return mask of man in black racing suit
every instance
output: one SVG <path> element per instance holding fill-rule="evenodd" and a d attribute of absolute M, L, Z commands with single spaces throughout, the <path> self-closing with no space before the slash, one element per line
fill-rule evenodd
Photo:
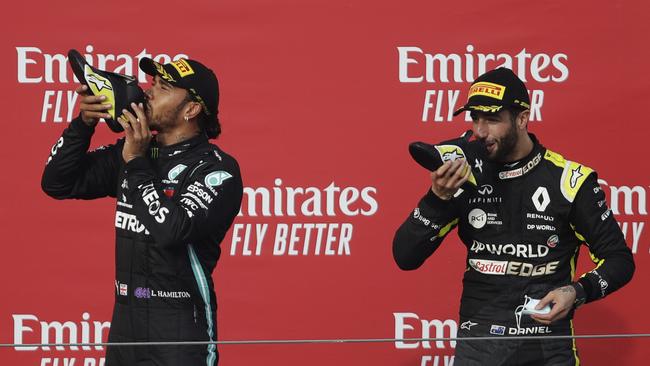
<path fill-rule="evenodd" d="M 88 87 L 82 86 L 76 91 L 81 95 L 80 116 L 71 122 L 53 148 L 42 178 L 42 187 L 47 194 L 58 199 L 92 199 L 109 196 L 116 198 L 116 261 L 115 302 L 108 342 L 169 341 L 216 341 L 216 299 L 211 274 L 220 255 L 220 244 L 239 209 L 242 196 L 242 184 L 239 167 L 235 159 L 207 140 L 219 136 L 218 105 L 218 83 L 213 71 L 196 61 L 182 59 L 163 65 L 144 58 L 139 67 L 154 77 L 151 89 L 146 92 L 146 105 L 132 105 L 134 113 L 127 111 L 119 122 L 125 130 L 125 136 L 112 145 L 88 152 L 90 141 L 99 118 L 109 118 L 104 98 L 87 94 Z M 215 365 L 219 360 L 215 344 L 190 346 L 158 346 L 108 347 L 105 365 Z M 150 130 L 158 131 L 154 138 Z"/>
<path fill-rule="evenodd" d="M 458 226 L 458 235 L 467 248 L 467 254 L 460 310 L 459 337 L 573 335 L 572 319 L 575 307 L 602 298 L 626 284 L 631 278 L 635 268 L 632 256 L 621 231 L 608 207 L 594 171 L 545 148 L 527 129 L 530 104 L 524 83 L 509 69 L 500 68 L 481 75 L 471 86 L 467 104 L 455 113 L 471 111 L 474 135 L 485 144 L 488 156 L 473 156 L 446 162 L 431 174 L 432 185 L 413 212 L 396 232 L 393 245 L 394 259 L 402 270 L 415 270 L 434 252 L 453 228 Z M 574 339 L 545 340 L 538 337 L 534 340 L 500 340 L 458 341 L 454 365 L 579 365 Z M 575 280 L 575 269 L 579 248 L 582 243 L 586 244 L 596 265 L 594 269 Z M 534 309 L 541 309 L 547 304 L 552 305 L 551 313 L 528 315 L 524 309 L 530 298 L 542 300 Z M 465 184 L 471 174 L 477 183 L 473 188 Z"/>

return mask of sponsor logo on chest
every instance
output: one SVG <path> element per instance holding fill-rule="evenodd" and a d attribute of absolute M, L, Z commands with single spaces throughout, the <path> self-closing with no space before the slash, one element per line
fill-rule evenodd
<path fill-rule="evenodd" d="M 480 229 L 487 225 L 502 225 L 502 221 L 498 219 L 497 214 L 495 213 L 487 213 L 482 209 L 478 208 L 474 208 L 469 212 L 468 217 L 468 222 L 473 228 Z"/>
<path fill-rule="evenodd" d="M 476 253 L 487 253 L 495 255 L 508 255 L 523 258 L 536 258 L 545 257 L 549 252 L 549 247 L 544 245 L 522 244 L 486 244 L 476 240 L 473 241 L 469 251 Z"/>
<path fill-rule="evenodd" d="M 116 211 L 115 220 L 115 227 L 124 230 L 136 233 L 144 233 L 145 235 L 149 235 L 148 230 L 140 223 L 135 215 L 119 211 Z"/>
<path fill-rule="evenodd" d="M 530 263 L 514 261 L 501 261 L 489 260 L 470 258 L 468 261 L 471 268 L 480 273 L 491 275 L 512 275 L 524 277 L 533 277 L 546 275 L 555 273 L 556 272 L 559 261 L 548 262 L 535 265 Z"/>

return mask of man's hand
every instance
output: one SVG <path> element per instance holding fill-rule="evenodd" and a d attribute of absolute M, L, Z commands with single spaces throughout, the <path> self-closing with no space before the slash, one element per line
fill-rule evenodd
<path fill-rule="evenodd" d="M 152 134 L 148 126 L 146 115 L 145 115 L 142 103 L 138 105 L 131 103 L 131 108 L 136 112 L 135 117 L 132 113 L 125 109 L 122 111 L 124 115 L 117 119 L 124 129 L 126 138 L 122 153 L 123 158 L 126 163 L 137 157 L 145 156 L 150 142 L 152 138 Z"/>
<path fill-rule="evenodd" d="M 452 161 L 447 161 L 435 171 L 431 173 L 432 184 L 431 191 L 443 200 L 450 200 L 458 190 L 462 184 L 468 180 L 471 173 L 471 169 L 464 159 L 459 159 Z"/>
<path fill-rule="evenodd" d="M 102 103 L 106 100 L 106 96 L 96 96 L 88 94 L 88 87 L 85 85 L 81 85 L 74 91 L 81 96 L 80 105 L 79 105 L 82 121 L 87 125 L 91 127 L 95 126 L 98 122 L 100 118 L 111 118 L 111 114 L 105 112 L 112 107 L 111 105 Z"/>
<path fill-rule="evenodd" d="M 530 317 L 543 324 L 548 325 L 558 320 L 564 319 L 573 307 L 576 297 L 575 289 L 571 285 L 558 288 L 551 291 L 543 298 L 540 301 L 536 307 L 537 310 L 541 309 L 548 304 L 553 304 L 552 308 L 550 313 L 542 315 L 543 314 L 534 314 Z"/>

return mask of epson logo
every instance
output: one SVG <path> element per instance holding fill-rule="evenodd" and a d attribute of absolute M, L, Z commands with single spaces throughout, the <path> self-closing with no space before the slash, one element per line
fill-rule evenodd
<path fill-rule="evenodd" d="M 66 321 L 62 322 L 56 321 L 40 321 L 36 315 L 30 314 L 13 314 L 14 344 L 19 345 L 37 343 L 49 344 L 54 343 L 58 344 L 67 343 L 103 343 L 110 327 L 110 322 L 94 321 L 90 322 L 90 314 L 87 312 L 83 312 L 81 321 Z M 40 347 L 36 346 L 14 346 L 15 351 L 35 351 L 40 348 L 45 351 L 51 350 L 51 347 L 47 346 Z M 56 351 L 63 351 L 67 349 L 74 351 L 79 350 L 80 346 L 55 346 Z M 81 350 L 103 350 L 103 346 L 82 346 Z"/>
<path fill-rule="evenodd" d="M 490 69 L 498 67 L 504 67 L 512 69 L 522 81 L 527 82 L 529 77 L 539 83 L 552 82 L 560 83 L 567 80 L 569 76 L 569 69 L 567 65 L 568 57 L 565 53 L 547 54 L 543 53 L 533 54 L 528 52 L 525 48 L 513 55 L 505 53 L 489 54 L 475 52 L 474 46 L 470 44 L 466 46 L 464 54 L 451 53 L 447 54 L 437 53 L 427 53 L 418 47 L 412 46 L 397 47 L 399 62 L 399 81 L 403 83 L 426 83 L 473 82 L 475 78 Z"/>
<path fill-rule="evenodd" d="M 19 83 L 67 83 L 77 81 L 68 65 L 67 55 L 63 53 L 48 53 L 37 47 L 16 47 L 17 57 L 17 78 Z M 143 49 L 135 55 L 123 54 L 110 54 L 94 53 L 93 45 L 86 45 L 84 56 L 88 63 L 100 69 L 128 75 L 137 76 L 139 82 L 146 82 L 146 74 L 138 68 L 140 59 L 147 57 L 164 64 L 182 58 L 189 58 L 186 54 L 179 54 L 172 56 L 165 54 L 152 54 Z"/>
<path fill-rule="evenodd" d="M 611 186 L 603 179 L 598 179 L 598 184 L 609 187 L 609 193 L 610 207 L 614 215 L 620 215 L 620 206 L 623 205 L 623 211 L 625 215 L 647 215 L 646 205 L 647 201 L 647 192 L 645 187 L 641 186 L 635 186 L 631 187 L 627 186 Z"/>
<path fill-rule="evenodd" d="M 395 322 L 395 339 L 416 338 L 455 338 L 457 335 L 458 326 L 455 320 L 448 319 L 443 321 L 436 319 L 431 320 L 421 319 L 417 314 L 408 312 L 397 312 L 393 314 Z M 424 349 L 431 349 L 431 341 L 395 341 L 395 348 L 400 349 L 416 349 L 420 347 Z M 441 341 L 435 341 L 435 348 L 440 349 L 446 349 L 445 342 Z M 455 349 L 456 341 L 448 341 L 450 347 Z"/>

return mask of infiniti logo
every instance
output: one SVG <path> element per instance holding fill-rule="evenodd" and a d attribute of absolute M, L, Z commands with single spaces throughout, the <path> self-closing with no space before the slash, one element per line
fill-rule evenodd
<path fill-rule="evenodd" d="M 493 188 L 491 185 L 485 184 L 483 186 L 482 184 L 478 190 L 478 191 L 481 195 L 492 194 L 493 192 Z"/>

